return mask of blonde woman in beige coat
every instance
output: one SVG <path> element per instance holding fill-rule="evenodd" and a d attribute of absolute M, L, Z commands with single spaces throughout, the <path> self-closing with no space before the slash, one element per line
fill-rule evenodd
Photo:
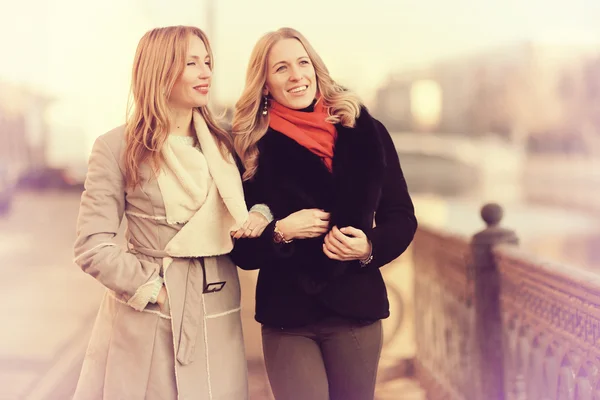
<path fill-rule="evenodd" d="M 232 156 L 232 144 L 228 134 L 217 126 L 207 107 L 212 69 L 212 55 L 208 40 L 201 30 L 191 27 L 167 27 L 152 30 L 141 39 L 135 57 L 132 79 L 133 111 L 126 124 L 99 137 L 94 144 L 77 224 L 75 262 L 107 288 L 94 327 L 75 395 L 76 400 L 199 399 L 242 400 L 247 398 L 247 376 L 240 316 L 240 288 L 236 268 L 227 254 L 232 250 L 232 232 L 243 232 L 246 237 L 259 235 L 269 219 L 261 214 L 247 211 L 239 173 Z M 127 250 L 114 240 L 124 215 L 127 221 Z"/>

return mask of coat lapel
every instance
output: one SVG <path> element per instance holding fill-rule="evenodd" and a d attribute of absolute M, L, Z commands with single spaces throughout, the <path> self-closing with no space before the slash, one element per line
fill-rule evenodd
<path fill-rule="evenodd" d="M 211 182 L 207 161 L 194 147 L 178 143 L 170 137 L 165 143 L 161 151 L 164 162 L 157 176 L 157 180 L 164 202 L 167 221 L 172 224 L 187 222 L 204 203 L 206 199 Z"/>
<path fill-rule="evenodd" d="M 242 182 L 239 171 L 232 155 L 228 154 L 227 159 L 223 158 L 217 142 L 214 136 L 209 130 L 204 119 L 198 111 L 194 111 L 193 117 L 196 133 L 203 153 L 207 160 L 210 173 L 229 212 L 235 220 L 237 225 L 241 226 L 246 220 L 248 216 L 247 207 L 244 198 Z"/>
<path fill-rule="evenodd" d="M 165 167 L 158 176 L 159 186 L 164 199 L 168 223 L 186 223 L 166 246 L 165 251 L 172 257 L 197 257 L 222 255 L 231 251 L 233 244 L 230 232 L 236 229 L 246 221 L 248 213 L 244 198 L 240 175 L 231 155 L 226 160 L 222 157 L 218 144 L 199 112 L 194 111 L 193 120 L 197 136 L 202 150 L 202 155 L 195 149 L 191 152 L 173 151 L 172 147 L 165 145 L 162 151 Z M 196 168 L 188 169 L 188 165 L 195 165 L 193 160 L 205 159 L 206 170 Z M 205 186 L 201 184 L 207 179 Z"/>
<path fill-rule="evenodd" d="M 338 133 L 333 161 L 334 202 L 332 218 L 332 223 L 339 227 L 352 226 L 364 231 L 371 228 L 373 216 L 368 212 L 376 208 L 376 204 L 380 195 L 385 167 L 385 158 L 382 144 L 379 135 L 379 130 L 374 119 L 370 115 L 364 106 L 354 128 L 347 128 L 340 125 L 336 126 Z"/>

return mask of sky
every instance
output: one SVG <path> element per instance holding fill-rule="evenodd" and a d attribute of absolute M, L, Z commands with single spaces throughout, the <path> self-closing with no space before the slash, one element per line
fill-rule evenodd
<path fill-rule="evenodd" d="M 247 63 L 254 43 L 266 32 L 284 26 L 296 28 L 304 34 L 323 58 L 335 80 L 356 90 L 368 104 L 377 88 L 384 83 L 390 73 L 427 65 L 437 60 L 477 52 L 493 46 L 529 40 L 557 43 L 600 43 L 600 0 L 594 0 L 372 0 L 368 1 L 348 0 L 213 0 L 214 20 L 208 35 L 216 56 L 211 101 L 233 105 L 241 92 Z M 156 26 L 185 24 L 207 29 L 207 0 L 106 0 L 93 2 L 86 0 L 32 0 L 23 2 L 0 0 L 0 80 L 22 83 L 56 98 L 47 115 L 59 144 L 80 131 L 87 142 L 124 121 L 133 58 L 137 42 L 146 31 Z"/>

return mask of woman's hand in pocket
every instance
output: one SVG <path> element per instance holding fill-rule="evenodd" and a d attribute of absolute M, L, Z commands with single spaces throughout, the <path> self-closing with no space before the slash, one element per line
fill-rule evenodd
<path fill-rule="evenodd" d="M 169 306 L 168 296 L 167 294 L 166 287 L 163 285 L 161 288 L 157 297 L 157 303 L 160 309 L 160 312 L 167 315 L 170 313 Z"/>

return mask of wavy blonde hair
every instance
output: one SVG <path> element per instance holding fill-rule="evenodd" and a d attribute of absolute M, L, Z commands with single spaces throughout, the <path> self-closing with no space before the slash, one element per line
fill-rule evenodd
<path fill-rule="evenodd" d="M 314 67 L 316 75 L 318 92 L 328 109 L 329 116 L 326 120 L 334 125 L 338 123 L 347 127 L 354 127 L 356 120 L 360 114 L 361 103 L 357 95 L 336 83 L 331 77 L 327 68 L 321 58 L 303 35 L 299 32 L 291 28 L 282 28 L 276 31 L 267 33 L 259 39 L 252 52 L 247 70 L 245 86 L 240 99 L 236 102 L 232 126 L 232 130 L 234 137 L 234 147 L 244 166 L 243 180 L 249 180 L 254 176 L 258 167 L 258 152 L 257 143 L 265 134 L 269 125 L 269 115 L 262 115 L 263 99 L 263 90 L 266 86 L 269 53 L 276 43 L 284 39 L 296 39 L 303 45 Z"/>
<path fill-rule="evenodd" d="M 156 172 L 162 163 L 161 150 L 170 132 L 168 100 L 174 85 L 183 72 L 185 67 L 190 35 L 198 36 L 204 44 L 210 58 L 210 68 L 213 69 L 213 60 L 212 51 L 207 36 L 200 28 L 187 26 L 171 26 L 152 29 L 142 37 L 137 47 L 133 65 L 131 90 L 125 131 L 126 145 L 124 154 L 125 178 L 127 186 L 134 187 L 140 183 L 139 167 L 145 162 L 149 162 Z M 218 141 L 222 153 L 226 158 L 227 152 L 234 152 L 232 138 L 219 126 L 208 107 L 204 106 L 197 109 L 204 118 L 210 131 Z"/>

